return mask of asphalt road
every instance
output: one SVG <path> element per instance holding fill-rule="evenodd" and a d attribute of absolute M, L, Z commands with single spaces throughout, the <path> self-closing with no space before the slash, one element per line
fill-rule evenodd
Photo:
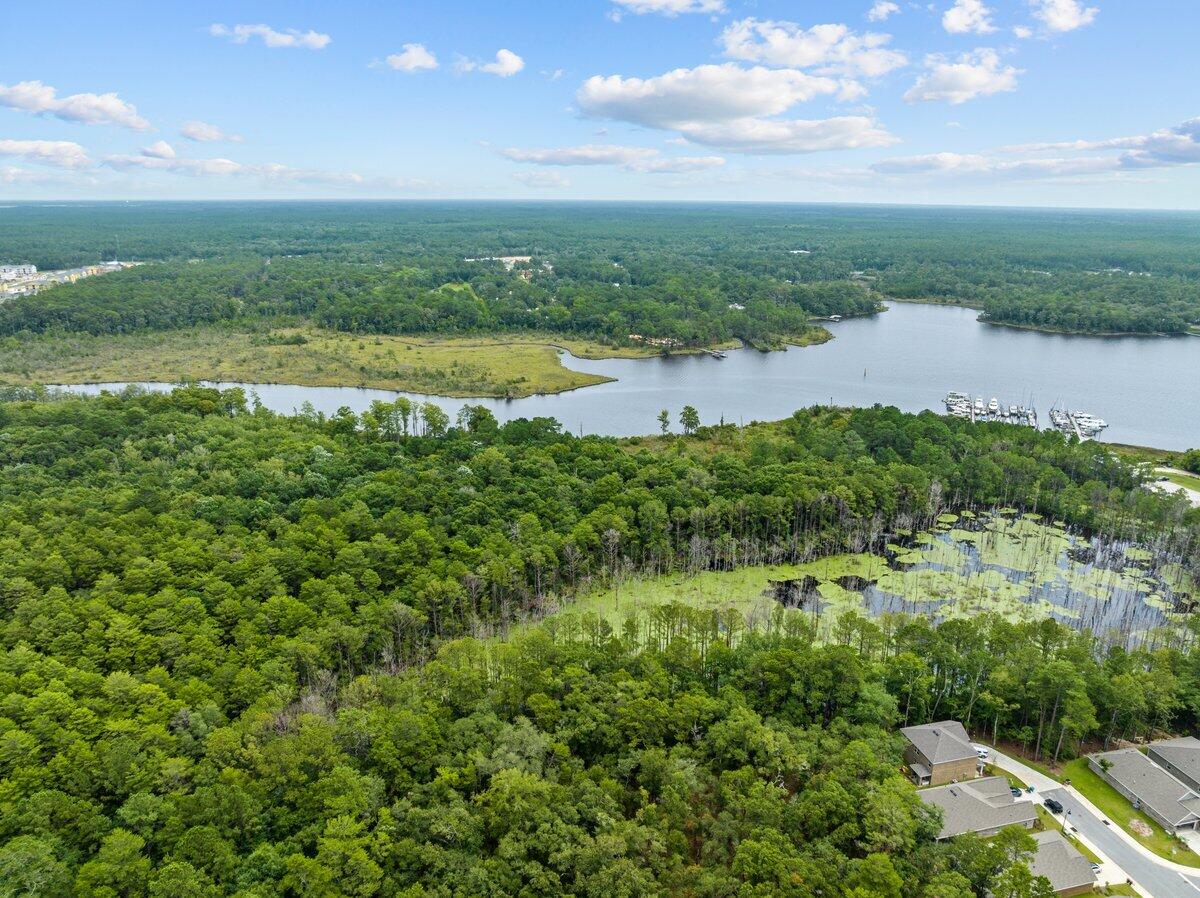
<path fill-rule="evenodd" d="M 1069 828 L 1073 826 L 1130 876 L 1153 898 L 1200 898 L 1200 868 L 1194 875 L 1186 875 L 1155 863 L 1116 835 L 1109 826 L 1082 807 L 1076 799 L 1062 788 L 1041 793 L 1041 798 L 1054 797 L 1062 803 Z"/>

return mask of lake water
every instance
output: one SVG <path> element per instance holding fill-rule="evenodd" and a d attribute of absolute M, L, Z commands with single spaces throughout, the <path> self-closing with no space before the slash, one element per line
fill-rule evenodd
<path fill-rule="evenodd" d="M 615 377 L 617 381 L 566 393 L 515 400 L 465 400 L 405 394 L 418 401 L 434 401 L 454 416 L 464 403 L 487 405 L 501 421 L 519 417 L 553 416 L 571 431 L 626 436 L 658 432 L 658 411 L 669 408 L 674 423 L 685 403 L 696 407 L 703 423 L 783 419 L 797 409 L 819 403 L 859 406 L 893 405 L 905 411 L 944 410 L 941 400 L 950 389 L 998 398 L 1005 404 L 1035 404 L 1045 424 L 1052 404 L 1090 412 L 1109 422 L 1104 440 L 1180 450 L 1200 445 L 1200 337 L 1130 337 L 1110 338 L 1047 334 L 980 324 L 973 309 L 894 302 L 885 314 L 828 324 L 836 339 L 822 345 L 767 353 L 751 350 L 730 351 L 723 360 L 704 355 L 645 359 L 584 360 L 563 352 L 564 363 L 572 369 Z M 376 399 L 391 400 L 401 393 L 358 388 L 244 384 L 271 410 L 290 414 L 307 401 L 320 411 L 333 414 L 342 405 L 361 413 Z M 120 383 L 68 387 L 85 394 L 122 387 Z M 150 389 L 170 389 L 169 385 L 146 385 Z"/>

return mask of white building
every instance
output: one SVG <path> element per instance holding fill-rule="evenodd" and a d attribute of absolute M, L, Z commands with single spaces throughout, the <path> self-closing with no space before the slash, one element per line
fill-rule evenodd
<path fill-rule="evenodd" d="M 29 264 L 18 264 L 16 265 L 6 265 L 0 266 L 0 281 L 10 281 L 25 277 L 33 276 L 37 273 L 37 269 L 35 265 Z"/>

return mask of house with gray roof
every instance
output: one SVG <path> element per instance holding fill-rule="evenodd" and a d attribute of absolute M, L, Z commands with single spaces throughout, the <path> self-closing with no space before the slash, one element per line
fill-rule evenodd
<path fill-rule="evenodd" d="M 970 832 L 986 836 L 994 835 L 1006 826 L 1015 825 L 1031 828 L 1037 819 L 1036 807 L 1031 801 L 1014 799 L 1008 780 L 1004 777 L 992 776 L 961 783 L 951 784 L 924 790 L 918 793 L 921 800 L 942 810 L 943 825 L 938 838 L 943 839 Z"/>
<path fill-rule="evenodd" d="M 909 741 L 905 751 L 905 760 L 913 779 L 918 786 L 931 785 L 935 786 L 970 779 L 978 776 L 980 764 L 978 754 L 962 724 L 957 721 L 943 721 L 924 725 L 905 727 L 900 732 Z"/>
<path fill-rule="evenodd" d="M 1151 760 L 1148 756 L 1134 749 L 1124 749 L 1089 755 L 1089 767 L 1132 803 L 1135 809 L 1141 810 L 1165 828 L 1170 833 L 1178 829 L 1197 829 L 1200 822 L 1200 793 Z"/>
<path fill-rule="evenodd" d="M 1032 833 L 1037 845 L 1036 853 L 1030 864 L 1032 875 L 1046 877 L 1057 896 L 1073 896 L 1092 892 L 1097 878 L 1088 859 L 1084 856 L 1056 830 Z"/>
<path fill-rule="evenodd" d="M 1173 739 L 1156 741 L 1150 744 L 1147 749 L 1148 758 L 1166 770 L 1191 789 L 1200 792 L 1200 739 L 1189 736 Z"/>

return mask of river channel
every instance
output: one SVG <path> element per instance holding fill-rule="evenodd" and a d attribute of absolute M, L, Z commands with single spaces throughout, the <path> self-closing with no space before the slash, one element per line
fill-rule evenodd
<path fill-rule="evenodd" d="M 464 403 L 485 404 L 502 421 L 519 417 L 552 416 L 572 431 L 624 436 L 657 432 L 659 410 L 668 409 L 674 422 L 684 404 L 696 407 L 703 423 L 743 423 L 784 418 L 796 409 L 824 402 L 852 406 L 893 405 L 905 411 L 944 410 L 941 400 L 950 389 L 999 399 L 1003 404 L 1034 404 L 1045 426 L 1052 404 L 1093 413 L 1110 423 L 1103 440 L 1180 450 L 1200 445 L 1200 337 L 1099 337 L 1050 334 L 981 324 L 973 309 L 893 302 L 884 314 L 828 324 L 835 338 L 823 345 L 770 353 L 747 349 L 728 352 L 723 360 L 704 355 L 643 359 L 585 360 L 563 352 L 563 363 L 572 369 L 614 377 L 615 381 L 565 393 L 512 400 L 482 399 L 464 400 L 403 393 L 418 401 L 434 401 L 453 416 Z M 344 405 L 359 413 L 377 399 L 391 400 L 401 393 L 374 389 L 261 384 L 241 384 L 271 410 L 291 414 L 308 401 L 316 410 L 331 414 Z M 124 384 L 96 384 L 66 388 L 87 393 L 120 388 Z M 148 389 L 169 389 L 171 385 L 145 384 Z"/>

